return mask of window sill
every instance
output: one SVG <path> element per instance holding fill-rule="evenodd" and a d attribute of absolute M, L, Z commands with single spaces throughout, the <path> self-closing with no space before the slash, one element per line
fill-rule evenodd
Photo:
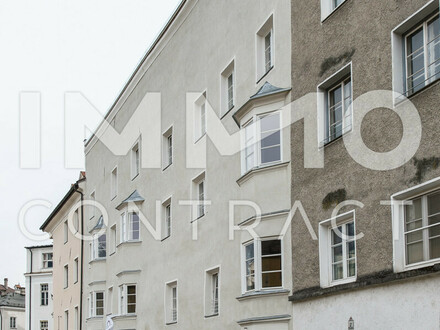
<path fill-rule="evenodd" d="M 161 242 L 163 242 L 172 236 L 170 235 L 168 235 L 168 236 L 162 239 Z"/>
<path fill-rule="evenodd" d="M 214 313 L 216 314 L 207 315 L 206 314 L 205 319 L 213 318 L 219 316 L 219 313 Z"/>
<path fill-rule="evenodd" d="M 139 175 L 139 173 L 138 173 L 130 179 L 132 180 L 130 181 L 134 181 Z"/>
<path fill-rule="evenodd" d="M 206 132 L 203 134 L 198 138 L 194 141 L 194 144 L 196 144 L 206 136 Z"/>
<path fill-rule="evenodd" d="M 117 195 L 116 195 L 112 197 L 111 200 L 112 201 L 116 199 Z"/>
<path fill-rule="evenodd" d="M 280 162 L 268 165 L 264 165 L 259 167 L 255 167 L 244 174 L 236 181 L 239 186 L 240 186 L 245 182 L 251 178 L 256 174 L 260 172 L 262 172 L 277 169 L 283 167 L 287 167 L 290 162 L 288 161 L 286 162 Z"/>
<path fill-rule="evenodd" d="M 177 321 L 173 321 L 175 322 L 167 322 L 166 325 L 172 325 L 177 324 Z"/>
<path fill-rule="evenodd" d="M 239 301 L 240 301 L 257 298 L 268 297 L 284 295 L 288 295 L 290 291 L 286 289 L 275 289 L 271 290 L 267 290 L 255 291 L 245 293 L 238 297 L 235 298 Z"/>
<path fill-rule="evenodd" d="M 405 103 L 405 101 L 410 100 L 413 98 L 414 98 L 428 90 L 439 84 L 440 84 L 440 79 L 438 79 L 428 84 L 421 89 L 407 96 L 406 99 L 400 99 L 400 101 L 397 97 L 395 100 L 395 105 L 399 105 Z"/>
<path fill-rule="evenodd" d="M 268 69 L 270 70 L 268 70 L 258 79 L 256 83 L 257 85 L 272 71 L 274 67 L 274 65 L 273 65 Z"/>
<path fill-rule="evenodd" d="M 162 169 L 162 172 L 166 171 L 167 169 L 171 167 L 173 163 L 171 163 L 167 165 Z"/>
<path fill-rule="evenodd" d="M 110 257 L 116 254 L 116 251 L 112 252 L 110 255 L 109 253 L 109 257 Z"/>
<path fill-rule="evenodd" d="M 106 258 L 96 258 L 98 259 L 94 259 L 90 261 L 89 260 L 89 264 L 104 262 L 106 261 Z"/>
<path fill-rule="evenodd" d="M 235 107 L 235 105 L 233 106 L 228 110 L 224 113 L 222 115 L 221 113 L 220 120 L 221 120 L 227 116 Z"/>
<path fill-rule="evenodd" d="M 325 288 L 330 287 L 334 287 L 346 284 L 355 282 L 357 281 L 357 277 L 356 276 L 354 277 L 348 278 L 335 281 L 328 283 L 328 285 L 324 286 Z"/>
<path fill-rule="evenodd" d="M 206 216 L 206 211 L 204 214 L 191 221 L 190 223 L 193 223 L 200 220 Z"/>
<path fill-rule="evenodd" d="M 103 316 L 91 316 L 93 317 L 89 317 L 85 320 L 87 321 L 100 320 L 104 319 L 103 318 Z"/>
<path fill-rule="evenodd" d="M 143 242 L 140 240 L 133 240 L 131 241 L 125 241 L 118 244 L 117 247 L 118 248 L 124 245 L 126 245 L 139 244 Z"/>
<path fill-rule="evenodd" d="M 135 314 L 119 314 L 121 315 L 116 315 L 112 317 L 111 316 L 112 320 L 125 319 L 136 319 L 137 317 L 137 315 Z"/>
<path fill-rule="evenodd" d="M 422 268 L 433 266 L 440 263 L 440 258 L 421 262 L 405 266 L 404 270 L 398 272 L 400 273 L 408 271 L 415 270 Z"/>

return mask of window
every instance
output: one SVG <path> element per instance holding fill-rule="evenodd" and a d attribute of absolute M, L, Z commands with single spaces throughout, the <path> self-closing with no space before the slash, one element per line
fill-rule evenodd
<path fill-rule="evenodd" d="M 74 322 L 74 328 L 75 330 L 79 330 L 79 308 L 76 306 L 74 309 L 74 314 L 75 312 L 74 317 L 75 317 Z"/>
<path fill-rule="evenodd" d="M 140 168 L 140 155 L 139 142 L 135 144 L 131 151 L 131 176 L 132 180 L 136 177 L 138 176 Z"/>
<path fill-rule="evenodd" d="M 171 199 L 166 200 L 162 205 L 163 209 L 163 224 L 162 228 L 163 232 L 163 237 L 164 239 L 170 236 L 171 236 L 171 223 L 172 219 L 171 206 Z"/>
<path fill-rule="evenodd" d="M 178 300 L 177 281 L 166 283 L 166 319 L 168 324 L 175 323 L 177 323 L 178 317 Z"/>
<path fill-rule="evenodd" d="M 273 19 L 272 15 L 264 24 L 257 33 L 257 80 L 259 80 L 264 76 L 273 68 L 274 64 L 274 42 Z"/>
<path fill-rule="evenodd" d="M 96 235 L 94 238 L 93 243 L 92 260 L 98 259 L 102 259 L 106 258 L 106 234 L 102 234 L 102 235 L 98 237 Z"/>
<path fill-rule="evenodd" d="M 68 220 L 66 220 L 63 225 L 64 235 L 64 243 L 65 245 L 68 241 L 69 228 L 68 225 Z"/>
<path fill-rule="evenodd" d="M 64 316 L 64 329 L 67 330 L 68 330 L 69 326 L 69 311 L 65 311 Z"/>
<path fill-rule="evenodd" d="M 351 63 L 345 66 L 318 86 L 318 109 L 319 137 L 320 146 L 323 146 L 339 138 L 344 134 L 348 133 L 352 128 L 352 90 L 351 67 Z"/>
<path fill-rule="evenodd" d="M 163 167 L 164 169 L 171 165 L 173 162 L 173 127 L 170 127 L 163 135 Z"/>
<path fill-rule="evenodd" d="M 108 289 L 107 302 L 107 315 L 113 313 L 113 287 L 111 287 Z"/>
<path fill-rule="evenodd" d="M 75 230 L 75 233 L 78 233 L 79 229 L 79 214 L 78 210 L 76 210 L 73 215 L 73 226 Z"/>
<path fill-rule="evenodd" d="M 244 146 L 242 154 L 242 171 L 244 174 L 255 167 L 267 165 L 281 161 L 281 116 L 280 112 L 274 112 L 272 113 L 255 116 L 242 127 Z M 256 141 L 256 137 L 258 137 L 258 141 Z"/>
<path fill-rule="evenodd" d="M 440 19 L 438 13 L 425 21 L 405 36 L 406 52 L 406 86 L 407 96 L 411 95 L 440 78 Z"/>
<path fill-rule="evenodd" d="M 346 1 L 344 0 L 321 0 L 321 19 L 322 21 L 326 18 L 344 2 Z"/>
<path fill-rule="evenodd" d="M 74 263 L 74 283 L 77 283 L 79 278 L 79 263 L 78 258 L 75 258 Z"/>
<path fill-rule="evenodd" d="M 206 272 L 205 283 L 205 316 L 214 316 L 219 314 L 219 268 L 215 268 Z"/>
<path fill-rule="evenodd" d="M 40 287 L 41 306 L 48 306 L 49 298 L 49 288 L 48 284 L 41 284 Z"/>
<path fill-rule="evenodd" d="M 64 288 L 68 288 L 68 282 L 69 284 L 68 277 L 68 265 L 65 265 L 64 268 Z"/>
<path fill-rule="evenodd" d="M 194 108 L 194 141 L 197 142 L 206 134 L 207 120 L 207 97 L 206 92 L 203 92 L 199 98 L 195 101 Z"/>
<path fill-rule="evenodd" d="M 120 306 L 119 304 L 120 313 L 124 315 L 127 314 L 132 314 L 136 313 L 136 293 L 137 289 L 136 285 L 124 285 L 120 286 Z"/>
<path fill-rule="evenodd" d="M 114 254 L 116 252 L 117 240 L 116 228 L 116 224 L 110 228 L 111 251 L 111 254 Z"/>
<path fill-rule="evenodd" d="M 104 292 L 92 292 L 89 299 L 90 303 L 90 317 L 96 317 L 103 316 L 104 314 Z"/>
<path fill-rule="evenodd" d="M 202 217 L 205 213 L 205 207 L 204 203 L 205 199 L 205 184 L 204 180 L 198 183 L 198 199 L 199 203 L 198 212 L 198 218 Z"/>
<path fill-rule="evenodd" d="M 221 75 L 221 114 L 223 115 L 233 108 L 235 103 L 234 99 L 235 97 L 235 61 L 232 61 L 224 70 Z"/>
<path fill-rule="evenodd" d="M 283 286 L 282 275 L 282 244 L 281 240 L 275 239 L 258 239 L 244 245 L 243 258 L 244 256 L 243 265 L 243 292 L 257 290 L 262 290 L 272 288 L 280 288 Z"/>
<path fill-rule="evenodd" d="M 140 222 L 138 213 L 132 212 L 128 213 L 128 221 L 126 220 L 127 216 L 127 212 L 124 212 L 121 216 L 121 240 L 122 242 L 133 241 L 139 241 L 140 237 Z"/>
<path fill-rule="evenodd" d="M 326 220 L 320 223 L 319 241 L 320 255 L 321 286 L 324 287 L 355 281 L 357 272 L 356 259 L 356 233 L 355 228 L 354 211 L 351 211 L 337 216 L 332 223 L 332 219 Z"/>
<path fill-rule="evenodd" d="M 96 210 L 95 206 L 92 205 L 90 208 L 91 210 L 90 215 L 90 219 L 92 219 L 95 215 Z M 95 195 L 95 191 L 93 191 L 90 195 L 90 199 L 92 203 L 93 204 L 94 204 L 96 200 Z"/>
<path fill-rule="evenodd" d="M 117 167 L 115 167 L 112 172 L 111 175 L 111 198 L 113 199 L 117 196 L 118 186 L 118 176 Z"/>
<path fill-rule="evenodd" d="M 48 321 L 40 321 L 40 330 L 49 330 L 48 323 Z"/>
<path fill-rule="evenodd" d="M 43 267 L 44 269 L 53 268 L 53 253 L 43 253 L 42 258 L 43 256 Z"/>
<path fill-rule="evenodd" d="M 16 329 L 16 317 L 10 317 L 10 328 L 12 329 Z"/>
<path fill-rule="evenodd" d="M 406 264 L 410 265 L 426 261 L 434 260 L 440 258 L 440 191 L 439 191 L 410 200 L 410 205 L 405 205 L 405 221 L 404 228 L 405 242 Z"/>

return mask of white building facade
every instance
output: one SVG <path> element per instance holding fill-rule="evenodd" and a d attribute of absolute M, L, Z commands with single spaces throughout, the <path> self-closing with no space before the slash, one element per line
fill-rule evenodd
<path fill-rule="evenodd" d="M 27 247 L 27 266 L 25 275 L 26 281 L 26 330 L 35 330 L 64 329 L 53 322 L 53 299 L 52 295 L 53 289 L 53 276 L 52 272 L 53 264 L 53 248 L 51 244 L 44 246 Z"/>

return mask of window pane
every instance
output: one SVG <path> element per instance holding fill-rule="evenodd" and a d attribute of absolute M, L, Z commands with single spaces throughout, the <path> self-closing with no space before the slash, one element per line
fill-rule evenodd
<path fill-rule="evenodd" d="M 281 270 L 281 258 L 280 256 L 277 256 L 273 257 L 263 257 L 262 260 L 262 271 L 268 271 Z"/>
<path fill-rule="evenodd" d="M 252 243 L 246 246 L 246 260 L 251 259 L 255 258 L 254 257 L 254 243 Z"/>
<path fill-rule="evenodd" d="M 338 264 L 333 265 L 333 280 L 338 280 L 343 278 L 343 265 L 342 263 L 338 263 Z"/>
<path fill-rule="evenodd" d="M 351 277 L 352 277 L 356 275 L 356 269 L 355 260 L 349 260 L 347 266 L 348 272 L 348 276 Z"/>
<path fill-rule="evenodd" d="M 418 262 L 423 261 L 423 243 L 421 242 L 417 243 L 416 243 L 409 245 L 407 245 L 407 263 L 410 264 Z"/>
<path fill-rule="evenodd" d="M 346 225 L 346 236 L 348 236 L 347 239 L 353 239 L 355 235 L 354 230 L 354 223 L 350 223 Z"/>
<path fill-rule="evenodd" d="M 431 239 L 429 243 L 430 255 L 430 259 L 433 259 L 440 258 L 440 236 L 439 238 Z"/>
<path fill-rule="evenodd" d="M 278 161 L 281 159 L 281 153 L 280 146 L 275 146 L 277 147 L 272 147 L 264 149 L 261 150 L 261 163 L 266 164 L 264 163 L 268 163 Z"/>
<path fill-rule="evenodd" d="M 408 49 L 407 59 L 408 67 L 408 82 L 409 92 L 411 93 L 415 92 L 424 87 L 424 82 L 425 78 L 424 73 L 424 45 L 423 28 L 421 28 L 408 37 L 407 45 Z"/>
<path fill-rule="evenodd" d="M 342 260 L 342 245 L 335 247 L 331 250 L 333 250 L 333 262 L 338 262 Z"/>
<path fill-rule="evenodd" d="M 247 291 L 255 289 L 255 278 L 252 274 L 251 276 L 247 276 L 246 279 L 246 283 Z"/>
<path fill-rule="evenodd" d="M 428 77 L 431 77 L 430 82 L 440 78 L 440 31 L 439 16 L 432 21 L 428 25 L 428 45 L 427 49 L 428 55 Z"/>
<path fill-rule="evenodd" d="M 431 238 L 435 237 L 440 236 L 440 225 L 435 225 L 437 226 L 430 227 L 429 230 L 429 237 Z"/>
<path fill-rule="evenodd" d="M 439 213 L 440 213 L 440 192 L 438 192 L 429 196 L 428 197 L 428 215 L 433 215 Z"/>
<path fill-rule="evenodd" d="M 407 223 L 412 221 L 414 220 L 421 219 L 422 217 L 422 211 L 421 200 L 420 198 L 412 201 L 413 204 L 411 205 L 406 205 L 406 211 L 405 213 L 406 217 L 406 221 Z"/>
<path fill-rule="evenodd" d="M 280 117 L 279 113 L 275 113 L 275 114 L 268 115 L 260 118 L 261 132 L 264 132 L 274 130 L 278 130 L 280 126 Z"/>
<path fill-rule="evenodd" d="M 263 273 L 262 276 L 262 284 L 263 288 L 274 287 L 278 287 L 282 286 L 282 273 L 280 272 L 276 272 L 272 273 Z"/>
<path fill-rule="evenodd" d="M 333 245 L 340 244 L 342 242 L 342 238 L 340 236 L 342 232 L 342 227 L 337 227 L 338 231 L 332 230 L 332 243 Z"/>
<path fill-rule="evenodd" d="M 281 241 L 279 240 L 271 240 L 269 241 L 262 241 L 261 246 L 262 251 L 262 255 L 268 255 L 281 254 Z"/>
<path fill-rule="evenodd" d="M 276 131 L 274 132 L 270 132 L 262 133 L 261 138 L 261 146 L 262 148 L 267 147 L 278 145 L 280 145 L 281 138 L 280 135 L 280 131 Z"/>
<path fill-rule="evenodd" d="M 355 256 L 355 242 L 353 241 L 348 243 L 347 244 L 347 250 L 348 258 L 354 258 Z"/>
<path fill-rule="evenodd" d="M 134 295 L 128 295 L 127 300 L 129 304 L 133 304 L 136 303 L 136 296 Z"/>
<path fill-rule="evenodd" d="M 249 275 L 254 274 L 255 270 L 255 264 L 253 259 L 251 260 L 246 261 L 246 274 Z"/>
<path fill-rule="evenodd" d="M 407 240 L 407 244 L 417 242 L 422 240 L 423 238 L 423 230 L 419 230 L 415 232 L 413 232 L 411 233 L 406 235 Z"/>
<path fill-rule="evenodd" d="M 128 305 L 127 308 L 127 313 L 135 313 L 136 311 L 136 305 Z"/>
<path fill-rule="evenodd" d="M 134 286 L 128 286 L 127 289 L 127 293 L 130 294 L 135 294 L 136 292 L 136 287 Z"/>

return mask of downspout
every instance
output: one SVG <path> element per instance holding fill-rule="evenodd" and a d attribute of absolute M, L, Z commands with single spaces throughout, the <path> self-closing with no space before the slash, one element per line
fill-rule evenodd
<path fill-rule="evenodd" d="M 32 328 L 32 317 L 31 313 L 32 309 L 32 287 L 32 281 L 33 263 L 33 254 L 32 249 L 29 249 L 31 258 L 30 263 L 30 267 L 29 286 L 29 330 L 33 329 Z"/>
<path fill-rule="evenodd" d="M 83 237 L 84 233 L 84 206 L 83 208 L 84 194 L 80 191 L 78 189 L 78 183 L 76 183 L 75 186 L 75 192 L 79 193 L 81 196 L 81 262 L 80 291 L 80 302 L 79 319 L 80 317 L 79 324 L 79 329 L 82 330 L 83 306 L 83 268 L 84 260 L 83 262 L 84 256 L 84 241 Z"/>

